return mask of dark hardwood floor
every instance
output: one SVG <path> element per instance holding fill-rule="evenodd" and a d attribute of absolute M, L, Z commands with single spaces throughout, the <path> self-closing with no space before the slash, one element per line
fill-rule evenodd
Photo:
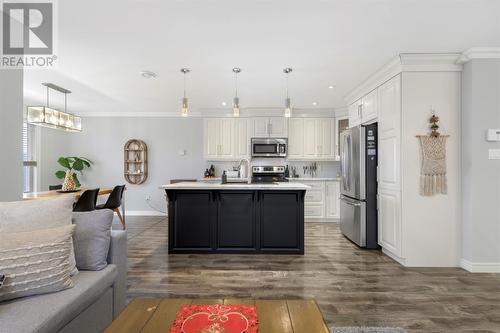
<path fill-rule="evenodd" d="M 160 217 L 129 217 L 127 221 L 129 244 L 128 298 L 141 297 L 240 298 L 261 298 L 268 299 L 291 298 L 315 298 L 329 326 L 393 326 L 404 327 L 410 332 L 500 332 L 500 274 L 472 274 L 458 268 L 405 268 L 378 251 L 361 250 L 342 236 L 337 224 L 306 223 L 305 255 L 167 255 L 167 219 Z M 120 228 L 119 224 L 114 224 L 114 228 Z"/>

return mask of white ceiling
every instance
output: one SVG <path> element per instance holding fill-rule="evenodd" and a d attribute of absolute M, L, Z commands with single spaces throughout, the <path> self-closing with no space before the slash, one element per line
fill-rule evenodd
<path fill-rule="evenodd" d="M 192 110 L 210 113 L 225 101 L 230 105 L 234 89 L 234 77 L 230 69 L 235 66 L 243 68 L 239 78 L 239 93 L 242 107 L 270 108 L 283 106 L 285 81 L 282 69 L 288 66 L 294 68 L 290 78 L 290 91 L 294 108 L 335 108 L 344 106 L 343 96 L 370 74 L 400 53 L 461 52 L 473 46 L 500 46 L 500 0 L 329 0 L 266 0 L 254 1 L 232 0 L 155 1 L 151 0 L 59 0 L 58 5 L 59 16 L 58 41 L 58 70 L 26 70 L 25 90 L 27 100 L 44 102 L 45 94 L 40 82 L 53 82 L 73 91 L 69 99 L 69 110 L 76 113 L 151 112 L 178 112 L 182 95 L 182 66 L 193 70 L 187 77 L 188 94 Z M 150 70 L 159 74 L 156 79 L 143 79 L 138 72 L 142 70 Z"/>

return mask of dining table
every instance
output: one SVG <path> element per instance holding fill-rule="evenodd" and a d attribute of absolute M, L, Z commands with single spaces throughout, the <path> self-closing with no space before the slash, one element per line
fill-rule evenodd
<path fill-rule="evenodd" d="M 34 192 L 29 192 L 23 193 L 23 200 L 40 200 L 53 198 L 62 195 L 70 194 L 74 194 L 75 198 L 75 201 L 77 201 L 85 190 L 94 189 L 90 187 L 82 187 L 75 191 L 70 192 L 66 192 L 61 190 L 54 190 Z M 100 188 L 97 196 L 109 195 L 114 190 L 111 188 Z M 125 222 L 125 201 L 122 197 L 121 208 L 123 219 Z"/>

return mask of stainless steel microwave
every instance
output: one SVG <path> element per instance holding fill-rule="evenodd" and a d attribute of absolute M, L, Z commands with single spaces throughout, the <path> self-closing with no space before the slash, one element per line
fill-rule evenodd
<path fill-rule="evenodd" d="M 287 156 L 287 138 L 251 138 L 251 152 L 252 157 L 278 157 L 282 158 Z"/>

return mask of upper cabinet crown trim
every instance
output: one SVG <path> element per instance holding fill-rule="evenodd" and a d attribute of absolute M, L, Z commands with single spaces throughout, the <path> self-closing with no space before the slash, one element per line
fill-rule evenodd
<path fill-rule="evenodd" d="M 423 54 L 401 54 L 397 56 L 365 80 L 358 86 L 345 96 L 344 100 L 350 105 L 368 93 L 372 91 L 395 76 L 403 72 L 411 72 L 420 71 L 424 72 L 435 71 L 462 71 L 462 65 L 457 62 L 461 55 L 457 53 L 447 53 Z"/>
<path fill-rule="evenodd" d="M 500 47 L 477 47 L 469 49 L 462 53 L 460 57 L 457 62 L 459 64 L 463 64 L 473 59 L 500 59 Z"/>

